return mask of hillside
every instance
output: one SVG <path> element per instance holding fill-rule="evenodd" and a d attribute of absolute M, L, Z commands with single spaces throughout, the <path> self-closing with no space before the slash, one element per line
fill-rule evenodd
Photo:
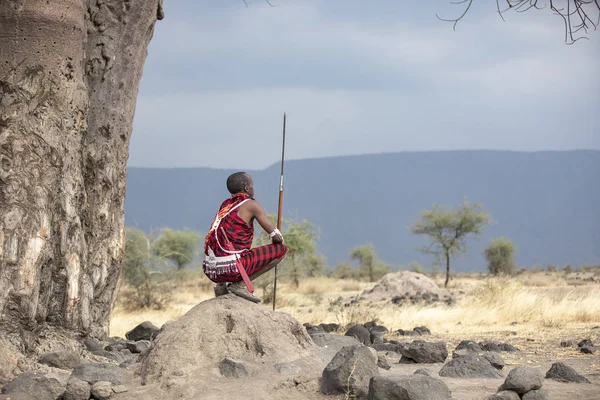
<path fill-rule="evenodd" d="M 466 198 L 470 201 L 482 203 L 497 221 L 480 239 L 470 242 L 470 253 L 454 262 L 454 270 L 460 271 L 485 269 L 482 250 L 492 237 L 507 236 L 518 245 L 517 263 L 524 267 L 553 264 L 578 266 L 600 262 L 600 151 L 535 152 L 529 153 L 498 151 L 448 151 L 399 153 L 299 160 L 286 162 L 284 217 L 307 219 L 320 228 L 321 238 L 319 246 L 331 265 L 347 259 L 348 250 L 359 244 L 373 242 L 381 258 L 394 265 L 406 265 L 414 260 L 426 266 L 431 265 L 431 257 L 423 255 L 417 249 L 424 239 L 411 234 L 407 228 L 419 215 L 421 211 L 436 203 L 454 206 Z M 224 181 L 233 170 L 217 170 L 205 168 L 170 169 L 129 168 L 125 209 L 126 224 L 146 230 L 168 227 L 178 229 L 186 227 L 205 233 L 219 204 L 228 195 Z M 248 171 L 255 177 L 256 197 L 270 214 L 276 212 L 279 181 L 279 163 L 261 171 Z"/>

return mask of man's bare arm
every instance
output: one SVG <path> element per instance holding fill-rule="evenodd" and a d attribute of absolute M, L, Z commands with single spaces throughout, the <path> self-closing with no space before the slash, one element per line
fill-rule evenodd
<path fill-rule="evenodd" d="M 272 224 L 262 206 L 256 201 L 250 201 L 248 205 L 248 210 L 252 216 L 252 217 L 256 219 L 261 227 L 268 233 L 270 234 L 275 231 L 275 226 Z M 272 237 L 273 243 L 282 243 L 283 239 L 282 235 L 277 231 L 279 233 Z"/>

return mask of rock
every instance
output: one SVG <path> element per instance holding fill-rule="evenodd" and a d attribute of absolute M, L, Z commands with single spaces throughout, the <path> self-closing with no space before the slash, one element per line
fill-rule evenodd
<path fill-rule="evenodd" d="M 375 343 L 370 346 L 371 347 L 375 349 L 377 351 L 389 351 L 397 353 L 400 353 L 400 350 L 402 346 L 402 344 L 396 344 L 389 342 L 387 343 Z"/>
<path fill-rule="evenodd" d="M 532 390 L 524 394 L 521 398 L 521 400 L 548 400 L 548 394 L 543 388 L 535 390 Z"/>
<path fill-rule="evenodd" d="M 415 370 L 414 374 L 418 375 L 433 376 L 433 374 L 429 369 L 421 368 L 416 370 Z"/>
<path fill-rule="evenodd" d="M 459 350 L 455 350 L 452 355 L 453 359 L 464 357 L 470 355 L 475 355 L 483 358 L 490 362 L 493 367 L 499 370 L 503 369 L 505 365 L 504 361 L 497 353 L 484 351 L 478 353 L 472 352 L 466 348 Z"/>
<path fill-rule="evenodd" d="M 416 332 L 419 336 L 430 335 L 431 333 L 431 332 L 427 327 L 421 326 L 422 327 L 417 327 L 413 328 L 413 331 Z"/>
<path fill-rule="evenodd" d="M 444 382 L 438 379 L 423 375 L 396 376 L 376 376 L 371 379 L 369 386 L 368 400 L 451 400 L 451 392 Z"/>
<path fill-rule="evenodd" d="M 65 391 L 67 382 L 60 375 L 52 374 L 47 374 L 39 372 L 29 371 L 21 374 L 2 387 L 2 394 L 29 396 L 30 400 L 55 400 L 63 395 Z"/>
<path fill-rule="evenodd" d="M 119 394 L 119 393 L 123 393 L 128 391 L 127 387 L 126 387 L 122 385 L 113 385 L 112 388 L 113 392 Z"/>
<path fill-rule="evenodd" d="M 382 368 L 386 370 L 392 369 L 391 368 L 391 366 L 387 356 L 383 355 L 384 354 L 379 354 L 377 363 L 378 367 Z"/>
<path fill-rule="evenodd" d="M 219 367 L 220 374 L 226 377 L 239 378 L 244 376 L 248 376 L 248 371 L 244 363 L 241 361 L 230 358 L 225 358 L 220 362 Z"/>
<path fill-rule="evenodd" d="M 542 373 L 539 369 L 526 367 L 518 367 L 513 369 L 509 372 L 503 385 L 501 386 L 502 390 L 512 390 L 516 392 L 521 396 L 526 393 L 532 390 L 536 390 L 541 388 L 543 383 L 544 377 Z"/>
<path fill-rule="evenodd" d="M 596 348 L 592 346 L 582 346 L 578 348 L 581 353 L 588 354 L 593 354 L 596 350 Z"/>
<path fill-rule="evenodd" d="M 488 400 L 520 400 L 520 396 L 515 392 L 514 391 L 504 390 L 505 391 L 500 391 L 488 397 Z"/>
<path fill-rule="evenodd" d="M 561 347 L 574 347 L 577 345 L 577 341 L 574 339 L 563 339 L 560 344 Z"/>
<path fill-rule="evenodd" d="M 133 341 L 146 340 L 153 340 L 159 332 L 161 330 L 149 321 L 145 321 L 140 324 L 130 331 L 125 334 L 126 338 Z"/>
<path fill-rule="evenodd" d="M 121 385 L 123 382 L 123 370 L 115 365 L 107 363 L 89 363 L 85 364 L 80 364 L 74 368 L 71 376 L 80 379 L 93 385 L 95 382 L 105 381 L 115 385 Z"/>
<path fill-rule="evenodd" d="M 520 351 L 519 349 L 507 343 L 501 343 L 498 345 L 501 351 L 508 352 L 516 352 Z"/>
<path fill-rule="evenodd" d="M 59 351 L 61 352 L 56 352 L 44 354 L 39 360 L 40 363 L 56 368 L 62 369 L 69 370 L 73 369 L 76 365 L 80 364 L 81 360 L 79 353 L 72 351 Z"/>
<path fill-rule="evenodd" d="M 588 383 L 592 383 L 588 379 L 578 373 L 572 368 L 561 362 L 558 362 L 553 364 L 546 374 L 545 379 L 551 379 L 562 382 Z"/>
<path fill-rule="evenodd" d="M 127 349 L 132 353 L 143 353 L 147 350 L 149 349 L 151 342 L 147 340 L 139 340 L 141 341 L 132 342 L 128 342 L 127 345 Z"/>
<path fill-rule="evenodd" d="M 352 326 L 345 334 L 345 336 L 353 337 L 358 340 L 362 344 L 369 345 L 372 343 L 370 338 L 371 338 L 370 332 L 363 326 L 358 324 Z"/>
<path fill-rule="evenodd" d="M 450 292 L 444 289 L 439 288 L 437 284 L 432 280 L 424 275 L 409 271 L 398 271 L 400 272 L 389 273 L 384 276 L 372 289 L 366 290 L 360 295 L 360 299 L 375 302 L 383 301 L 391 298 L 394 303 L 427 301 L 427 298 L 436 300 L 446 297 L 451 298 Z"/>
<path fill-rule="evenodd" d="M 576 345 L 579 347 L 589 346 L 594 347 L 593 342 L 589 339 L 585 339 L 581 341 Z"/>
<path fill-rule="evenodd" d="M 469 350 L 467 351 L 478 353 L 483 352 L 483 350 L 479 344 L 473 341 L 469 340 L 462 340 L 457 346 L 455 350 L 455 351 L 462 350 Z"/>
<path fill-rule="evenodd" d="M 370 332 L 370 340 L 368 344 L 383 344 L 384 342 L 384 332 L 374 330 Z"/>
<path fill-rule="evenodd" d="M 13 373 L 17 367 L 17 361 L 20 357 L 19 353 L 15 346 L 9 342 L 5 340 L 0 338 L 0 385 L 10 382 L 14 377 Z"/>
<path fill-rule="evenodd" d="M 504 377 L 497 369 L 493 367 L 487 359 L 474 354 L 469 354 L 452 360 L 445 364 L 439 372 L 439 375 L 445 377 L 470 379 L 477 378 L 493 378 L 500 379 Z"/>
<path fill-rule="evenodd" d="M 400 348 L 403 358 L 408 358 L 413 360 L 417 363 L 444 363 L 448 356 L 448 353 L 445 342 L 427 342 L 420 340 L 416 340 L 411 343 Z"/>
<path fill-rule="evenodd" d="M 75 377 L 71 377 L 68 381 L 64 396 L 64 400 L 89 400 L 91 392 L 91 388 L 89 384 L 82 380 Z"/>
<path fill-rule="evenodd" d="M 353 395 L 357 397 L 361 397 L 366 396 L 369 391 L 369 382 L 372 376 L 379 376 L 377 361 L 377 357 L 373 350 L 363 345 L 355 345 L 342 348 L 325 368 L 322 374 L 321 387 L 321 391 L 325 394 L 340 394 Z"/>
<path fill-rule="evenodd" d="M 340 325 L 336 323 L 322 323 L 318 325 L 323 331 L 327 333 L 336 332 L 340 327 Z"/>
<path fill-rule="evenodd" d="M 318 333 L 320 334 L 311 335 L 312 341 L 318 346 L 317 353 L 326 366 L 343 347 L 360 344 L 356 338 L 348 336 L 344 336 L 336 334 L 326 333 Z"/>
<path fill-rule="evenodd" d="M 129 358 L 127 359 L 118 365 L 120 369 L 121 368 L 126 369 L 130 366 L 138 362 L 138 359 L 136 358 Z"/>
<path fill-rule="evenodd" d="M 302 325 L 305 327 L 308 334 L 311 335 L 314 333 L 324 332 L 323 328 L 320 326 L 313 326 L 313 325 L 309 323 L 306 323 Z"/>
<path fill-rule="evenodd" d="M 92 397 L 97 400 L 108 400 L 111 396 L 113 392 L 112 389 L 112 383 L 104 381 L 100 381 L 92 385 L 91 392 Z"/>
<path fill-rule="evenodd" d="M 104 350 L 104 345 L 98 340 L 94 338 L 85 338 L 84 340 L 84 344 L 88 350 L 88 351 L 92 352 L 96 351 L 100 351 Z"/>
<path fill-rule="evenodd" d="M 500 352 L 502 352 L 498 343 L 493 341 L 483 341 L 485 342 L 480 342 L 479 345 L 483 351 Z"/>
<path fill-rule="evenodd" d="M 281 374 L 295 374 L 301 371 L 301 369 L 296 363 L 292 362 L 287 362 L 289 363 L 279 363 L 274 365 L 275 369 Z"/>

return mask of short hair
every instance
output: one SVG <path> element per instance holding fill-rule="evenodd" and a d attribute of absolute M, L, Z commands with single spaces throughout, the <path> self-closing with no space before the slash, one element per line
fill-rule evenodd
<path fill-rule="evenodd" d="M 237 172 L 230 175 L 227 179 L 227 188 L 231 194 L 236 194 L 242 192 L 249 183 L 249 175 L 245 172 Z"/>

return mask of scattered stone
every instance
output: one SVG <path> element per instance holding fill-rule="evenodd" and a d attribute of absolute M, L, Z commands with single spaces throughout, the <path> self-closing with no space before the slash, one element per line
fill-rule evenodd
<path fill-rule="evenodd" d="M 33 400 L 54 400 L 63 396 L 66 388 L 67 382 L 62 376 L 55 374 L 47 374 L 39 372 L 29 371 L 23 373 L 2 387 L 2 393 L 12 395 L 21 395 L 30 396 L 29 398 Z"/>
<path fill-rule="evenodd" d="M 502 379 L 503 375 L 486 359 L 474 354 L 469 354 L 452 360 L 445 364 L 439 372 L 439 376 L 447 377 L 468 379 L 479 378 L 491 378 Z"/>
<path fill-rule="evenodd" d="M 519 352 L 520 350 L 514 346 L 510 344 L 506 343 L 500 343 L 499 346 L 500 350 L 506 352 Z"/>
<path fill-rule="evenodd" d="M 532 390 L 524 394 L 521 398 L 521 400 L 548 400 L 548 395 L 546 391 L 542 388 L 536 390 Z"/>
<path fill-rule="evenodd" d="M 498 343 L 493 341 L 483 341 L 485 342 L 480 342 L 479 345 L 483 351 L 498 352 L 502 352 Z"/>
<path fill-rule="evenodd" d="M 391 366 L 387 356 L 383 355 L 384 354 L 379 354 L 377 363 L 378 367 L 382 368 L 386 370 L 392 369 L 391 368 Z"/>
<path fill-rule="evenodd" d="M 530 391 L 539 389 L 542 387 L 544 376 L 539 369 L 526 367 L 518 367 L 511 370 L 508 374 L 504 383 L 501 387 L 502 390 L 512 390 L 516 392 L 521 396 Z"/>
<path fill-rule="evenodd" d="M 119 368 L 126 369 L 130 366 L 138 362 L 138 359 L 136 358 L 128 358 L 128 359 L 119 364 Z"/>
<path fill-rule="evenodd" d="M 121 385 L 123 382 L 123 370 L 115 365 L 107 363 L 89 363 L 85 364 L 80 364 L 74 368 L 71 376 L 80 379 L 93 385 L 95 382 L 105 381 L 115 385 Z"/>
<path fill-rule="evenodd" d="M 377 351 L 382 351 L 400 353 L 401 349 L 404 344 L 397 344 L 390 342 L 386 343 L 375 343 L 370 346 L 371 347 L 375 349 Z"/>
<path fill-rule="evenodd" d="M 119 351 L 112 351 L 103 350 L 99 351 L 96 351 L 92 352 L 92 354 L 103 357 L 109 360 L 113 361 L 117 363 L 121 363 L 125 361 L 127 359 L 126 356 Z"/>
<path fill-rule="evenodd" d="M 579 347 L 589 346 L 593 347 L 594 346 L 592 341 L 589 339 L 585 339 L 581 341 L 576 345 Z"/>
<path fill-rule="evenodd" d="M 220 362 L 219 367 L 220 374 L 226 377 L 239 378 L 248 375 L 248 371 L 244 363 L 241 361 L 230 358 L 225 358 Z"/>
<path fill-rule="evenodd" d="M 112 383 L 104 381 L 100 381 L 92 385 L 91 392 L 92 397 L 97 400 L 108 400 L 111 396 L 113 392 L 112 389 Z"/>
<path fill-rule="evenodd" d="M 551 379 L 562 382 L 588 383 L 592 383 L 588 379 L 578 373 L 572 368 L 561 362 L 553 363 L 550 369 L 546 374 L 546 379 Z"/>
<path fill-rule="evenodd" d="M 119 393 L 123 393 L 128 391 L 128 388 L 122 385 L 113 385 L 112 388 L 113 392 L 119 394 Z"/>
<path fill-rule="evenodd" d="M 128 342 L 127 345 L 127 349 L 132 353 L 143 353 L 147 350 L 149 349 L 151 342 L 147 340 L 139 340 L 141 341 L 132 342 Z"/>
<path fill-rule="evenodd" d="M 306 323 L 302 325 L 305 327 L 308 334 L 311 335 L 314 333 L 324 332 L 324 329 L 320 326 L 315 326 L 310 323 Z"/>
<path fill-rule="evenodd" d="M 290 362 L 286 363 L 279 363 L 274 365 L 275 369 L 281 374 L 293 374 L 297 373 L 301 371 L 300 367 L 293 362 Z"/>
<path fill-rule="evenodd" d="M 75 377 L 71 377 L 68 381 L 65 392 L 64 396 L 64 400 L 89 400 L 91 392 L 91 388 L 89 384 L 82 380 Z"/>
<path fill-rule="evenodd" d="M 128 343 L 130 343 L 130 342 L 124 342 L 126 343 L 119 343 L 109 344 L 106 346 L 105 346 L 104 350 L 110 352 L 118 352 L 124 349 L 128 348 Z M 135 342 L 131 342 L 131 343 L 134 343 Z"/>
<path fill-rule="evenodd" d="M 444 363 L 448 356 L 448 353 L 445 342 L 427 342 L 420 340 L 416 340 L 411 343 L 401 348 L 402 357 L 411 359 L 417 363 Z"/>
<path fill-rule="evenodd" d="M 596 350 L 596 348 L 592 346 L 582 346 L 578 348 L 581 353 L 588 354 L 593 354 Z"/>
<path fill-rule="evenodd" d="M 462 350 L 467 350 L 471 352 L 479 353 L 484 351 L 479 344 L 473 341 L 469 340 L 462 340 L 457 346 L 455 350 L 455 351 Z"/>
<path fill-rule="evenodd" d="M 453 359 L 458 359 L 456 358 L 464 357 L 470 355 L 475 355 L 483 358 L 490 362 L 493 367 L 499 370 L 503 369 L 505 365 L 504 361 L 497 353 L 493 352 L 482 352 L 478 353 L 472 352 L 466 348 L 459 350 L 455 350 L 452 355 Z"/>
<path fill-rule="evenodd" d="M 421 327 L 417 327 L 413 328 L 413 331 L 417 333 L 421 336 L 427 335 L 431 335 L 431 331 L 426 327 L 422 326 Z"/>
<path fill-rule="evenodd" d="M 104 350 L 104 345 L 98 340 L 94 338 L 85 338 L 84 341 L 84 345 L 86 346 L 87 350 L 91 352 L 100 351 Z"/>
<path fill-rule="evenodd" d="M 377 400 L 381 399 L 392 400 L 451 400 L 451 392 L 444 382 L 438 379 L 423 375 L 397 376 L 377 376 L 372 378 L 369 385 L 368 400 Z"/>
<path fill-rule="evenodd" d="M 565 339 L 561 341 L 560 346 L 563 347 L 574 347 L 577 345 L 577 341 L 574 339 Z"/>
<path fill-rule="evenodd" d="M 140 324 L 130 331 L 126 333 L 125 337 L 129 340 L 137 341 L 142 340 L 153 340 L 159 332 L 161 330 L 149 321 L 145 321 Z"/>
<path fill-rule="evenodd" d="M 318 345 L 317 352 L 321 360 L 327 365 L 343 347 L 359 344 L 358 340 L 353 337 L 329 333 L 318 333 L 310 336 L 317 347 Z"/>
<path fill-rule="evenodd" d="M 418 303 L 422 302 L 430 304 L 437 301 L 446 301 L 452 297 L 449 291 L 439 288 L 435 282 L 426 276 L 410 271 L 398 271 L 400 272 L 389 273 L 384 276 L 372 289 L 366 290 L 360 295 L 360 299 L 376 302 L 391 298 L 393 303 L 397 304 L 408 303 Z"/>
<path fill-rule="evenodd" d="M 354 337 L 362 344 L 368 345 L 371 344 L 371 336 L 369 331 L 363 326 L 358 324 L 352 326 L 345 334 L 345 336 Z"/>
<path fill-rule="evenodd" d="M 81 362 L 81 357 L 77 352 L 73 351 L 59 351 L 61 352 L 56 352 L 44 354 L 40 359 L 39 362 L 46 365 L 56 368 L 68 370 L 72 369 Z"/>
<path fill-rule="evenodd" d="M 327 333 L 336 332 L 340 327 L 340 325 L 336 323 L 322 323 L 318 325 L 323 331 Z"/>
<path fill-rule="evenodd" d="M 321 387 L 321 391 L 325 394 L 345 394 L 358 397 L 365 397 L 369 391 L 369 382 L 372 376 L 379 376 L 379 372 L 377 364 L 377 357 L 374 350 L 362 345 L 355 345 L 343 347 L 325 368 L 322 374 Z"/>
<path fill-rule="evenodd" d="M 424 368 L 420 368 L 420 369 L 415 370 L 414 374 L 418 375 L 433 376 L 433 373 L 428 369 Z"/>
<path fill-rule="evenodd" d="M 488 400 L 520 400 L 520 396 L 515 392 L 514 391 L 504 390 L 505 391 L 500 391 L 488 397 Z"/>

